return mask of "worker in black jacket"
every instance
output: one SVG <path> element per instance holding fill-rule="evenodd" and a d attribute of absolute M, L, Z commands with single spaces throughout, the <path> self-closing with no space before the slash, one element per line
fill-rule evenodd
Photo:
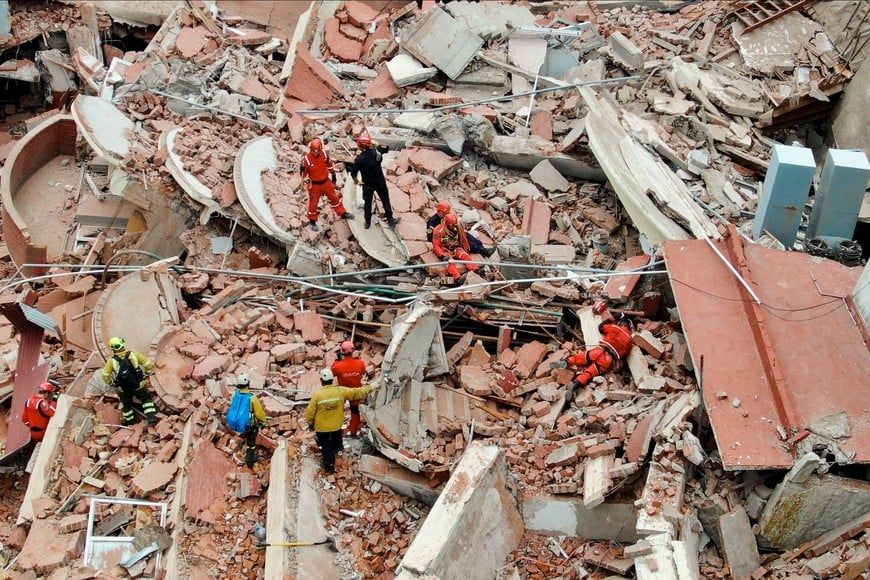
<path fill-rule="evenodd" d="M 372 215 L 373 193 L 377 193 L 383 206 L 386 219 L 390 227 L 396 226 L 400 219 L 394 217 L 389 196 L 388 189 L 381 165 L 382 153 L 388 151 L 386 147 L 374 143 L 368 132 L 360 134 L 357 138 L 357 143 L 361 151 L 349 168 L 351 178 L 355 184 L 359 183 L 357 177 L 358 173 L 362 180 L 364 206 L 365 228 L 370 228 Z"/>

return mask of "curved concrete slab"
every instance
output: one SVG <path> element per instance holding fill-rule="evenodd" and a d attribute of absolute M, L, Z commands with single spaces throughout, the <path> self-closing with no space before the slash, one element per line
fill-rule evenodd
<path fill-rule="evenodd" d="M 63 187 L 47 187 L 44 172 L 57 173 L 64 159 L 75 159 L 76 149 L 77 127 L 73 117 L 66 115 L 57 115 L 43 123 L 26 135 L 12 148 L 0 176 L 0 199 L 2 203 L 3 237 L 13 261 L 18 266 L 27 263 L 47 263 L 59 254 L 64 228 L 58 222 L 64 208 L 68 194 Z M 27 275 L 39 275 L 45 273 L 45 268 L 26 270 Z M 80 177 L 73 164 L 68 168 L 77 182 Z M 39 218 L 52 220 L 50 228 L 37 222 Z"/>
<path fill-rule="evenodd" d="M 223 213 L 211 189 L 206 186 L 191 173 L 184 168 L 184 163 L 174 148 L 176 141 L 182 130 L 181 127 L 170 131 L 161 137 L 161 146 L 165 145 L 168 153 L 165 164 L 169 172 L 182 189 L 196 202 L 206 207 L 209 213 Z"/>
<path fill-rule="evenodd" d="M 97 97 L 81 95 L 76 98 L 71 107 L 71 112 L 82 135 L 96 153 L 105 160 L 114 165 L 120 165 L 131 149 L 129 137 L 134 129 L 134 123 L 119 110 L 109 102 Z"/>
<path fill-rule="evenodd" d="M 144 280 L 142 271 L 124 276 L 106 288 L 96 305 L 94 310 L 92 331 L 95 346 L 105 360 L 112 354 L 105 343 L 113 336 L 123 336 L 129 348 L 147 354 L 153 341 L 166 324 L 175 325 L 179 323 L 177 304 L 182 299 L 180 291 L 174 280 L 166 273 L 148 273 Z"/>
<path fill-rule="evenodd" d="M 367 255 L 389 267 L 396 267 L 406 265 L 410 260 L 410 252 L 401 237 L 383 221 L 375 217 L 372 222 L 372 228 L 365 229 L 363 219 L 348 220 L 347 223 L 351 231 Z M 342 193 L 344 206 L 349 209 L 358 207 L 357 197 L 358 191 L 361 191 L 361 186 L 356 186 L 351 179 L 346 179 Z M 362 214 L 361 210 L 358 214 Z"/>
<path fill-rule="evenodd" d="M 249 216 L 266 235 L 289 246 L 294 244 L 298 241 L 284 228 L 278 224 L 267 201 L 265 190 L 261 176 L 265 169 L 278 170 L 278 163 L 272 137 L 264 136 L 255 139 L 245 144 L 238 153 L 234 167 L 234 183 L 236 190 L 237 198 Z"/>

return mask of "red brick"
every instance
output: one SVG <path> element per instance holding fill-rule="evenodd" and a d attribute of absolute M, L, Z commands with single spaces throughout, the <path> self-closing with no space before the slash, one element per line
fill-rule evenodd
<path fill-rule="evenodd" d="M 429 175 L 438 180 L 442 180 L 456 170 L 462 163 L 461 159 L 452 157 L 438 150 L 418 147 L 412 147 L 401 150 L 398 164 L 406 163 L 419 172 Z"/>
<path fill-rule="evenodd" d="M 229 354 L 222 355 L 212 354 L 199 363 L 195 365 L 192 376 L 196 380 L 201 381 L 207 378 L 215 378 L 225 371 L 228 367 L 232 360 Z"/>
<path fill-rule="evenodd" d="M 64 534 L 85 529 L 87 526 L 88 518 L 88 514 L 75 514 L 64 517 L 59 523 L 59 531 Z"/>
<path fill-rule="evenodd" d="M 233 30 L 229 30 L 226 39 L 229 44 L 245 46 L 251 46 L 265 43 L 272 39 L 272 35 L 265 31 L 255 29 L 243 28 L 241 29 L 237 28 Z"/>
<path fill-rule="evenodd" d="M 226 476 L 234 467 L 226 454 L 216 449 L 210 441 L 203 441 L 197 446 L 195 455 L 188 467 L 188 479 L 185 507 L 186 513 L 189 517 L 215 523 L 216 514 L 212 514 L 209 509 L 214 502 L 222 499 L 228 493 Z"/>
<path fill-rule="evenodd" d="M 347 14 L 348 20 L 351 24 L 367 29 L 366 25 L 374 21 L 379 15 L 377 11 L 365 3 L 358 0 L 350 0 L 345 3 L 344 9 Z"/>
<path fill-rule="evenodd" d="M 665 349 L 663 343 L 654 336 L 646 329 L 632 335 L 633 342 L 645 352 L 656 359 L 661 359 Z"/>
<path fill-rule="evenodd" d="M 261 102 L 269 102 L 272 98 L 272 94 L 263 84 L 256 75 L 252 74 L 247 76 L 245 80 L 239 88 L 239 92 L 250 97 L 256 101 Z"/>
<path fill-rule="evenodd" d="M 618 302 L 624 302 L 630 297 L 640 279 L 640 274 L 626 274 L 628 275 L 612 276 L 605 285 L 604 292 L 607 297 Z M 620 263 L 615 267 L 616 271 L 625 271 L 643 267 L 650 263 L 651 256 L 644 254 L 645 255 L 635 256 Z"/>
<path fill-rule="evenodd" d="M 307 342 L 319 342 L 325 338 L 323 320 L 317 312 L 308 310 L 310 311 L 298 312 L 293 315 L 294 324 L 296 328 L 301 334 L 303 339 Z"/>
<path fill-rule="evenodd" d="M 552 114 L 548 111 L 541 111 L 532 115 L 530 121 L 530 131 L 533 136 L 539 137 L 548 141 L 552 141 L 553 137 L 553 127 Z"/>
<path fill-rule="evenodd" d="M 330 18 L 326 23 L 324 37 L 325 43 L 333 55 L 340 60 L 347 62 L 355 62 L 360 59 L 362 52 L 362 43 L 346 36 L 340 32 L 340 21 L 336 18 Z"/>
<path fill-rule="evenodd" d="M 605 443 L 601 444 L 592 446 L 587 449 L 587 456 L 590 458 L 594 458 L 614 453 L 614 448 L 610 445 Z"/>
<path fill-rule="evenodd" d="M 139 472 L 133 479 L 131 483 L 131 490 L 136 494 L 140 496 L 145 496 L 166 486 L 173 478 L 178 468 L 175 463 L 154 462 L 142 468 Z"/>
<path fill-rule="evenodd" d="M 305 45 L 300 44 L 297 49 L 296 59 L 284 95 L 309 103 L 313 106 L 321 106 L 330 102 L 334 95 L 345 95 L 345 90 L 340 80 L 320 61 L 312 55 Z"/>
<path fill-rule="evenodd" d="M 386 66 L 382 71 L 369 85 L 365 91 L 366 98 L 370 99 L 372 103 L 381 103 L 389 99 L 394 97 L 398 94 L 399 90 L 395 84 Z"/>
<path fill-rule="evenodd" d="M 178 35 L 175 42 L 176 50 L 184 57 L 190 59 L 194 57 L 199 56 L 204 52 L 209 43 L 210 38 L 210 34 L 208 30 L 200 25 L 194 28 L 183 27 Z"/>
<path fill-rule="evenodd" d="M 533 341 L 522 346 L 517 353 L 517 360 L 514 366 L 515 374 L 520 378 L 526 378 L 531 376 L 541 362 L 546 356 L 548 351 L 546 345 L 537 341 Z"/>
<path fill-rule="evenodd" d="M 459 381 L 462 387 L 468 392 L 476 396 L 485 396 L 492 393 L 490 375 L 480 366 L 466 365 L 458 367 Z"/>
<path fill-rule="evenodd" d="M 339 27 L 340 33 L 350 39 L 360 42 L 365 41 L 368 35 L 364 29 L 349 23 L 342 23 Z"/>
<path fill-rule="evenodd" d="M 222 208 L 229 208 L 237 199 L 237 193 L 233 181 L 225 181 L 223 184 L 214 189 L 213 194 Z"/>
<path fill-rule="evenodd" d="M 547 203 L 543 201 L 539 201 L 529 198 L 526 202 L 523 214 L 522 233 L 531 236 L 532 244 L 547 244 L 549 237 L 551 211 Z"/>
<path fill-rule="evenodd" d="M 551 406 L 548 402 L 544 401 L 539 401 L 533 405 L 532 410 L 534 416 L 538 417 L 542 417 L 546 415 L 550 412 Z"/>
<path fill-rule="evenodd" d="M 382 19 L 378 24 L 374 32 L 368 35 L 363 44 L 362 51 L 364 62 L 370 65 L 377 64 L 371 61 L 373 54 L 373 49 L 378 41 L 389 42 L 393 39 L 392 33 L 390 29 L 388 20 Z"/>

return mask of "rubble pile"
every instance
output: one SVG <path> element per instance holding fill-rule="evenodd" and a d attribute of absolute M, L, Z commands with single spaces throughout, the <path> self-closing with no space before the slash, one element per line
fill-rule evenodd
<path fill-rule="evenodd" d="M 820 141 L 814 122 L 853 74 L 821 27 L 795 10 L 749 32 L 736 16 L 745 2 L 692 3 L 658 11 L 593 2 L 515 4 L 460 2 L 377 6 L 351 0 L 311 12 L 313 24 L 298 45 L 199 1 L 180 4 L 142 52 L 111 53 L 128 62 L 105 67 L 81 45 L 70 51 L 84 93 L 104 97 L 131 122 L 120 163 L 95 180 L 88 174 L 99 161 L 80 147 L 79 167 L 97 196 L 119 194 L 136 207 L 136 227 L 116 238 L 91 240 L 70 262 L 106 264 L 121 250 L 137 248 L 182 203 L 200 212 L 199 223 L 183 218 L 181 268 L 161 270 L 180 291 L 176 316 L 148 340 L 156 371 L 150 381 L 163 417 L 156 426 L 121 426 L 116 394 L 98 378 L 98 356 L 74 341 L 47 343 L 51 372 L 88 387 L 73 402 L 49 464 L 39 495 L 22 501 L 31 518 L 29 535 L 4 515 L 0 540 L 15 551 L 21 573 L 96 575 L 81 562 L 91 495 L 156 502 L 159 507 L 119 502 L 96 508 L 95 525 L 107 535 L 132 534 L 154 525 L 173 535 L 167 559 L 190 576 L 262 577 L 268 557 L 251 530 L 268 519 L 267 496 L 279 485 L 298 504 L 307 479 L 319 486 L 318 518 L 339 545 L 342 577 L 371 578 L 396 573 L 432 507 L 419 497 L 438 492 L 474 443 L 483 441 L 502 450 L 528 528 L 495 576 L 521 578 L 684 577 L 724 578 L 857 577 L 870 563 L 865 537 L 868 490 L 857 484 L 848 520 L 821 534 L 790 521 L 792 486 L 837 487 L 827 459 L 804 454 L 788 474 L 726 471 L 702 404 L 703 369 L 696 369 L 662 264 L 660 247 L 671 240 L 718 240 L 753 219 L 774 141 Z M 344 340 L 359 340 L 370 377 L 389 374 L 385 361 L 413 359 L 413 366 L 364 406 L 366 438 L 349 440 L 333 474 L 303 472 L 319 451 L 301 413 Z M 313 137 L 322 137 L 339 171 L 335 189 L 361 222 L 362 197 L 346 173 L 363 131 L 390 148 L 382 163 L 398 225 L 375 240 L 325 209 L 320 231 L 309 228 L 300 161 Z M 110 289 L 89 275 L 72 282 L 70 264 L 25 285 L 26 303 L 63 321 L 65 331 L 91 334 L 74 326 L 73 299 L 100 321 Z M 633 317 L 633 350 L 612 370 L 569 392 L 578 370 L 559 363 L 602 340 L 592 302 L 606 298 L 613 314 Z M 447 200 L 466 229 L 498 252 L 456 285 L 427 239 L 426 221 Z M 270 419 L 257 440 L 261 454 L 252 470 L 243 468 L 244 441 L 223 424 L 239 373 L 247 373 Z M 622 522 L 615 532 L 603 524 L 587 538 L 568 530 L 533 527 L 535 502 L 571 502 L 577 517 Z M 13 14 L 16 43 L 50 31 L 38 22 L 50 15 L 62 29 L 84 18 L 77 8 Z M 437 332 L 428 345 L 393 337 L 407 314 L 422 303 L 437 310 Z M 243 151 L 248 144 L 268 138 L 276 162 L 252 173 L 262 200 L 244 186 Z M 424 479 L 398 491 L 365 462 L 376 451 Z M 380 270 L 377 244 L 404 245 L 411 260 Z M 112 569 L 111 573 L 135 577 L 156 572 L 153 558 Z M 270 455 L 285 451 L 290 465 L 285 481 L 274 473 Z M 736 416 L 748 416 L 739 399 L 723 391 L 715 396 Z M 3 322 L 0 338 L 24 340 L 19 328 Z M 114 25 L 109 15 L 97 13 L 99 31 Z M 798 433 L 782 433 L 780 446 L 795 445 Z M 17 272 L 4 249 L 1 272 Z M 5 356 L 0 362 L 9 377 L 17 362 Z M 774 60 L 764 46 L 783 41 Z M 67 211 L 80 197 L 69 185 Z M 441 353 L 445 366 L 427 375 Z"/>

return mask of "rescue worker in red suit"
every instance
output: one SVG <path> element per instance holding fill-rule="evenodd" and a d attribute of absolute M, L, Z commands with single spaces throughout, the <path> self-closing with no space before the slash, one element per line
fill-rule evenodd
<path fill-rule="evenodd" d="M 56 391 L 55 386 L 50 383 L 46 382 L 40 385 L 37 395 L 31 396 L 27 401 L 22 413 L 22 421 L 30 429 L 31 439 L 35 442 L 42 442 L 50 419 L 55 415 L 56 409 Z"/>
<path fill-rule="evenodd" d="M 328 153 L 323 148 L 323 141 L 319 138 L 313 138 L 310 144 L 310 151 L 303 157 L 300 170 L 303 178 L 308 180 L 308 188 L 309 198 L 307 216 L 312 230 L 318 231 L 317 221 L 319 217 L 319 201 L 322 194 L 326 196 L 337 215 L 343 219 L 353 219 L 353 214 L 347 212 L 335 190 L 336 175 L 334 165 Z"/>
<path fill-rule="evenodd" d="M 362 359 L 354 356 L 355 346 L 352 341 L 346 340 L 340 346 L 340 359 L 333 363 L 331 369 L 339 386 L 351 388 L 358 388 L 362 386 L 367 371 L 365 363 Z M 349 436 L 356 436 L 361 426 L 361 417 L 359 409 L 361 401 L 357 400 L 350 400 L 349 403 L 351 416 L 348 431 Z"/>
<path fill-rule="evenodd" d="M 448 213 L 452 213 L 452 209 L 449 203 L 445 201 L 440 201 L 436 207 L 436 213 L 429 217 L 427 221 L 427 240 L 431 242 L 434 230 L 442 221 L 442 220 Z M 482 242 L 476 237 L 472 233 L 466 232 L 466 236 L 469 243 L 469 252 L 472 254 L 479 254 L 485 257 L 490 257 L 497 250 L 493 247 L 489 248 L 484 247 Z"/>
<path fill-rule="evenodd" d="M 618 361 L 626 357 L 632 349 L 633 345 L 630 320 L 622 318 L 617 322 L 609 318 L 600 323 L 599 330 L 603 336 L 598 346 L 570 356 L 565 359 L 568 365 L 586 368 L 577 374 L 573 382 L 568 386 L 569 398 L 573 397 L 576 387 L 588 385 L 594 377 L 601 375 L 611 370 Z"/>
<path fill-rule="evenodd" d="M 455 213 L 447 213 L 441 222 L 433 231 L 432 240 L 434 253 L 441 259 L 450 261 L 447 267 L 448 274 L 458 283 L 463 274 L 460 268 L 465 268 L 469 271 L 476 271 L 481 267 L 476 264 L 464 264 L 460 265 L 452 262 L 452 260 L 472 261 L 469 251 L 470 247 L 466 234 Z"/>

